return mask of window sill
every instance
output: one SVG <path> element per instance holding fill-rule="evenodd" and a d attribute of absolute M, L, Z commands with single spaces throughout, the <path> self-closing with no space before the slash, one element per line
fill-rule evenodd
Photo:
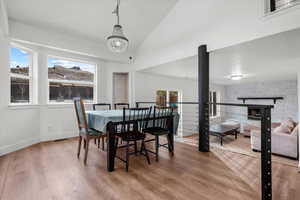
<path fill-rule="evenodd" d="M 71 103 L 72 102 L 68 103 L 48 103 L 46 106 L 46 107 L 55 109 L 60 108 L 73 108 L 74 104 L 75 103 Z M 91 105 L 95 104 L 92 102 L 88 102 L 90 103 L 84 103 L 84 105 Z"/>
<path fill-rule="evenodd" d="M 210 119 L 217 119 L 221 117 L 222 116 L 212 116 L 214 117 L 210 117 Z"/>
<path fill-rule="evenodd" d="M 71 108 L 73 108 L 74 104 L 72 103 L 51 103 L 43 105 L 37 104 L 23 104 L 19 103 L 21 104 L 10 104 L 8 105 L 8 109 L 13 110 L 17 110 L 34 109 L 39 109 L 45 107 L 51 109 Z M 88 106 L 95 104 L 93 103 L 83 103 Z"/>
<path fill-rule="evenodd" d="M 39 109 L 40 107 L 40 105 L 38 104 L 10 104 L 9 103 L 8 108 L 12 110 L 25 109 Z"/>

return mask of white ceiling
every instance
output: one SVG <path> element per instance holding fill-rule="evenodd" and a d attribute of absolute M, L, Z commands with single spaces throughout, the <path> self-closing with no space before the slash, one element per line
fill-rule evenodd
<path fill-rule="evenodd" d="M 296 73 L 300 68 L 300 29 L 295 30 L 282 33 L 230 47 L 214 51 L 210 53 L 210 74 L 211 82 L 222 84 L 232 84 L 244 82 L 283 80 L 287 80 L 296 79 Z M 197 56 L 187 58 L 143 70 L 144 72 L 175 77 L 197 79 Z M 226 77 L 232 74 L 244 74 L 246 77 L 240 81 L 231 81 Z"/>
<path fill-rule="evenodd" d="M 58 32 L 83 36 L 89 39 L 105 43 L 105 39 L 111 34 L 113 25 L 115 24 L 115 17 L 112 12 L 116 4 L 116 0 L 5 0 L 8 10 L 9 19 L 43 28 L 51 28 Z M 130 39 L 130 50 L 132 51 L 136 49 L 154 29 L 167 14 L 177 2 L 177 0 L 121 0 L 121 6 L 120 10 L 121 20 L 121 24 L 127 37 Z"/>
<path fill-rule="evenodd" d="M 215 50 L 255 39 L 257 39 L 297 28 L 300 28 L 300 5 L 294 6 L 272 15 L 265 15 L 264 10 L 264 0 L 179 0 L 179 1 L 153 32 L 151 33 L 140 47 L 135 60 L 135 68 L 140 70 L 196 55 L 198 46 L 202 44 L 207 44 L 209 50 Z"/>

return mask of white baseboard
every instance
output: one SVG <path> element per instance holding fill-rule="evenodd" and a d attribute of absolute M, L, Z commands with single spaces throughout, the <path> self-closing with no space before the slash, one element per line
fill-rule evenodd
<path fill-rule="evenodd" d="M 39 138 L 31 138 L 33 139 L 24 140 L 14 144 L 8 145 L 1 147 L 0 148 L 0 156 L 3 155 L 13 152 L 15 152 L 16 151 L 27 147 L 40 142 Z"/>
<path fill-rule="evenodd" d="M 68 131 L 66 132 L 65 132 L 61 134 L 47 134 L 47 136 L 42 136 L 40 140 L 42 142 L 57 140 L 63 139 L 70 138 L 78 136 L 78 131 Z"/>
<path fill-rule="evenodd" d="M 12 144 L 0 147 L 0 156 L 25 148 L 38 143 L 43 142 L 70 138 L 78 136 L 78 133 L 73 131 L 69 131 L 71 132 L 65 132 L 61 134 L 56 134 L 41 138 L 34 138 L 21 141 L 14 144 Z"/>

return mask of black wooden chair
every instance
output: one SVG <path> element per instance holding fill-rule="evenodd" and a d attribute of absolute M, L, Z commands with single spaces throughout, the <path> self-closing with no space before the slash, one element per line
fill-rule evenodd
<path fill-rule="evenodd" d="M 145 145 L 145 140 L 146 134 L 141 131 L 146 128 L 151 112 L 151 107 L 149 108 L 123 108 L 123 120 L 120 124 L 120 127 L 115 127 L 114 131 L 116 132 L 116 144 L 115 148 L 126 148 L 126 158 L 124 159 L 116 155 L 116 159 L 117 158 L 126 163 L 126 171 L 128 171 L 129 165 L 129 156 L 133 154 L 137 155 L 138 151 L 137 146 L 137 141 L 141 141 L 141 146 L 140 153 L 145 156 L 148 162 L 148 164 L 150 164 L 150 160 L 148 154 L 148 152 Z M 122 146 L 118 146 L 118 141 L 119 139 L 123 139 L 121 140 L 126 143 L 126 144 Z M 129 152 L 129 148 L 134 145 L 134 152 Z M 134 143 L 132 144 L 129 143 Z"/>
<path fill-rule="evenodd" d="M 111 104 L 105 103 L 96 103 L 98 104 L 93 104 L 93 110 L 97 110 L 97 108 L 101 107 L 99 108 L 104 108 L 100 110 L 111 110 Z"/>
<path fill-rule="evenodd" d="M 129 103 L 115 103 L 114 106 L 115 111 L 117 109 L 130 108 L 130 107 Z"/>
<path fill-rule="evenodd" d="M 100 110 L 111 110 L 111 104 L 105 103 L 96 103 L 98 104 L 93 104 L 93 109 L 94 111 L 97 110 L 98 107 Z M 94 142 L 97 146 L 97 141 L 98 143 L 98 148 L 100 148 L 100 138 L 96 139 L 94 139 Z M 104 150 L 105 143 L 105 139 L 103 136 L 102 138 L 102 150 Z"/>
<path fill-rule="evenodd" d="M 169 118 L 173 116 L 173 107 L 164 107 L 154 106 L 154 108 L 152 124 L 148 124 L 150 125 L 145 129 L 142 132 L 150 134 L 156 137 L 153 139 L 147 140 L 144 142 L 150 142 L 155 141 L 155 152 L 148 150 L 151 154 L 152 153 L 156 155 L 156 161 L 158 161 L 159 152 L 159 148 L 162 147 L 168 148 L 169 151 L 173 153 L 173 147 L 169 137 L 167 137 L 168 143 L 164 144 L 160 144 L 159 139 L 160 136 L 168 136 L 169 132 L 169 124 L 168 116 Z"/>
<path fill-rule="evenodd" d="M 79 131 L 79 140 L 77 156 L 79 159 L 81 148 L 82 139 L 84 142 L 85 155 L 84 158 L 84 164 L 88 163 L 87 162 L 87 159 L 89 147 L 89 141 L 92 139 L 98 139 L 106 137 L 106 134 L 103 133 L 93 129 L 89 128 L 87 122 L 84 105 L 82 100 L 79 98 L 74 98 L 74 104 L 77 118 Z"/>

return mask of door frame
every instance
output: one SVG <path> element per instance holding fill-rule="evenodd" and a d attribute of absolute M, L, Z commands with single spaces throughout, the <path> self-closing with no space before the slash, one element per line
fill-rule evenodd
<path fill-rule="evenodd" d="M 127 102 L 123 102 L 125 103 L 129 103 L 130 105 L 130 76 L 129 72 L 113 72 L 112 75 L 112 104 L 116 103 L 115 100 L 115 75 L 120 74 L 127 75 Z"/>

